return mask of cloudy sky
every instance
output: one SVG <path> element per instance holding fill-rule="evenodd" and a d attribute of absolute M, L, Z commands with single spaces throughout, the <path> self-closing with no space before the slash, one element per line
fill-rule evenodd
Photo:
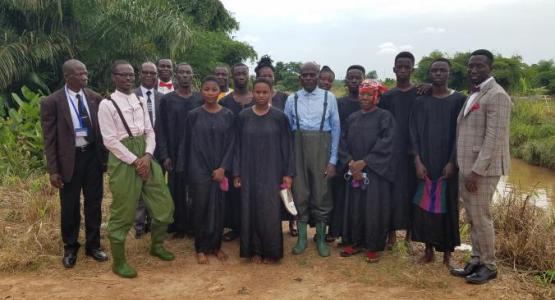
<path fill-rule="evenodd" d="M 369 70 L 375 69 L 381 78 L 394 76 L 391 70 L 395 53 L 404 50 L 412 51 L 418 59 L 436 49 L 452 55 L 457 52 L 485 48 L 506 56 L 517 54 L 522 56 L 526 63 L 535 63 L 542 59 L 553 59 L 555 55 L 555 0 L 367 0 L 282 0 L 270 1 L 248 0 L 222 0 L 225 6 L 240 23 L 240 30 L 234 33 L 237 39 L 249 42 L 259 55 L 268 54 L 276 61 L 313 61 L 329 65 L 341 79 L 350 64 L 360 64 Z"/>

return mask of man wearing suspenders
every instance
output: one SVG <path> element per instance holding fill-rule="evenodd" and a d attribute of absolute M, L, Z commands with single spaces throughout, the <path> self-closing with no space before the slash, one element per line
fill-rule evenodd
<path fill-rule="evenodd" d="M 325 257 L 330 255 L 330 250 L 325 241 L 325 229 L 333 203 L 328 192 L 327 180 L 335 175 L 335 165 L 337 161 L 337 154 L 340 135 L 340 124 L 336 98 L 331 92 L 325 91 L 317 87 L 318 80 L 319 66 L 314 63 L 306 63 L 301 67 L 300 82 L 303 88 L 288 97 L 284 111 L 288 118 L 294 134 L 296 169 L 296 175 L 293 185 L 294 200 L 298 211 L 299 222 L 298 227 L 298 240 L 293 250 L 293 254 L 300 254 L 305 251 L 307 240 L 307 223 L 315 224 L 317 233 L 317 248 L 320 256 Z"/>
<path fill-rule="evenodd" d="M 155 146 L 155 137 L 144 99 L 140 99 L 133 93 L 134 71 L 131 65 L 125 61 L 115 61 L 112 70 L 112 77 L 117 90 L 101 102 L 99 109 L 98 117 L 103 140 L 106 147 L 110 152 L 108 160 L 109 183 L 113 198 L 108 226 L 108 235 L 111 245 L 113 260 L 112 271 L 121 277 L 132 278 L 137 276 L 136 272 L 125 260 L 125 240 L 134 220 L 135 211 L 140 196 L 144 201 L 145 205 L 152 219 L 150 254 L 166 261 L 174 260 L 174 255 L 163 248 L 163 244 L 168 224 L 173 221 L 173 204 L 160 165 L 152 159 Z"/>

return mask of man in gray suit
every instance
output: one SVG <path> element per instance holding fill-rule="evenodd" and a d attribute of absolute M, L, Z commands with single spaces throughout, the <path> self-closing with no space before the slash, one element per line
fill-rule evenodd
<path fill-rule="evenodd" d="M 142 97 L 145 101 L 151 122 L 156 129 L 156 120 L 159 119 L 159 112 L 160 100 L 163 95 L 156 90 L 157 78 L 157 68 L 155 64 L 151 62 L 146 62 L 141 65 L 139 77 L 140 79 L 140 86 L 136 88 L 134 92 L 137 97 Z M 144 233 L 149 232 L 149 225 L 150 221 L 143 200 L 140 199 L 137 207 L 135 219 L 135 238 L 140 239 Z M 155 160 L 159 158 L 158 151 L 155 150 L 154 155 Z"/>
<path fill-rule="evenodd" d="M 481 49 L 473 52 L 468 63 L 468 72 L 470 80 L 473 85 L 471 92 L 459 114 L 457 124 L 457 161 L 460 172 L 459 183 L 459 193 L 463 200 L 467 218 L 471 226 L 472 258 L 464 268 L 450 270 L 453 275 L 466 278 L 467 283 L 481 284 L 497 277 L 497 270 L 495 260 L 495 237 L 493 223 L 490 212 L 490 206 L 500 175 L 508 175 L 510 158 L 509 149 L 509 131 L 510 115 L 512 103 L 510 97 L 491 75 L 493 56 L 490 51 Z"/>

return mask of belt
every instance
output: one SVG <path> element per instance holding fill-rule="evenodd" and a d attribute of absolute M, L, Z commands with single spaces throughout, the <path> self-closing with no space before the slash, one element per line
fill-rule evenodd
<path fill-rule="evenodd" d="M 76 150 L 76 152 L 85 152 L 89 150 L 92 150 L 94 148 L 95 144 L 96 143 L 90 143 L 83 146 L 80 146 L 75 148 Z"/>

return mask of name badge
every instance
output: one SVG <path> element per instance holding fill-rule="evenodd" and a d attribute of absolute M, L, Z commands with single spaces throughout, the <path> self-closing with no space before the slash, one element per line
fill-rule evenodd
<path fill-rule="evenodd" d="M 86 128 L 76 128 L 75 131 L 76 137 L 87 137 L 88 135 L 88 129 Z"/>

